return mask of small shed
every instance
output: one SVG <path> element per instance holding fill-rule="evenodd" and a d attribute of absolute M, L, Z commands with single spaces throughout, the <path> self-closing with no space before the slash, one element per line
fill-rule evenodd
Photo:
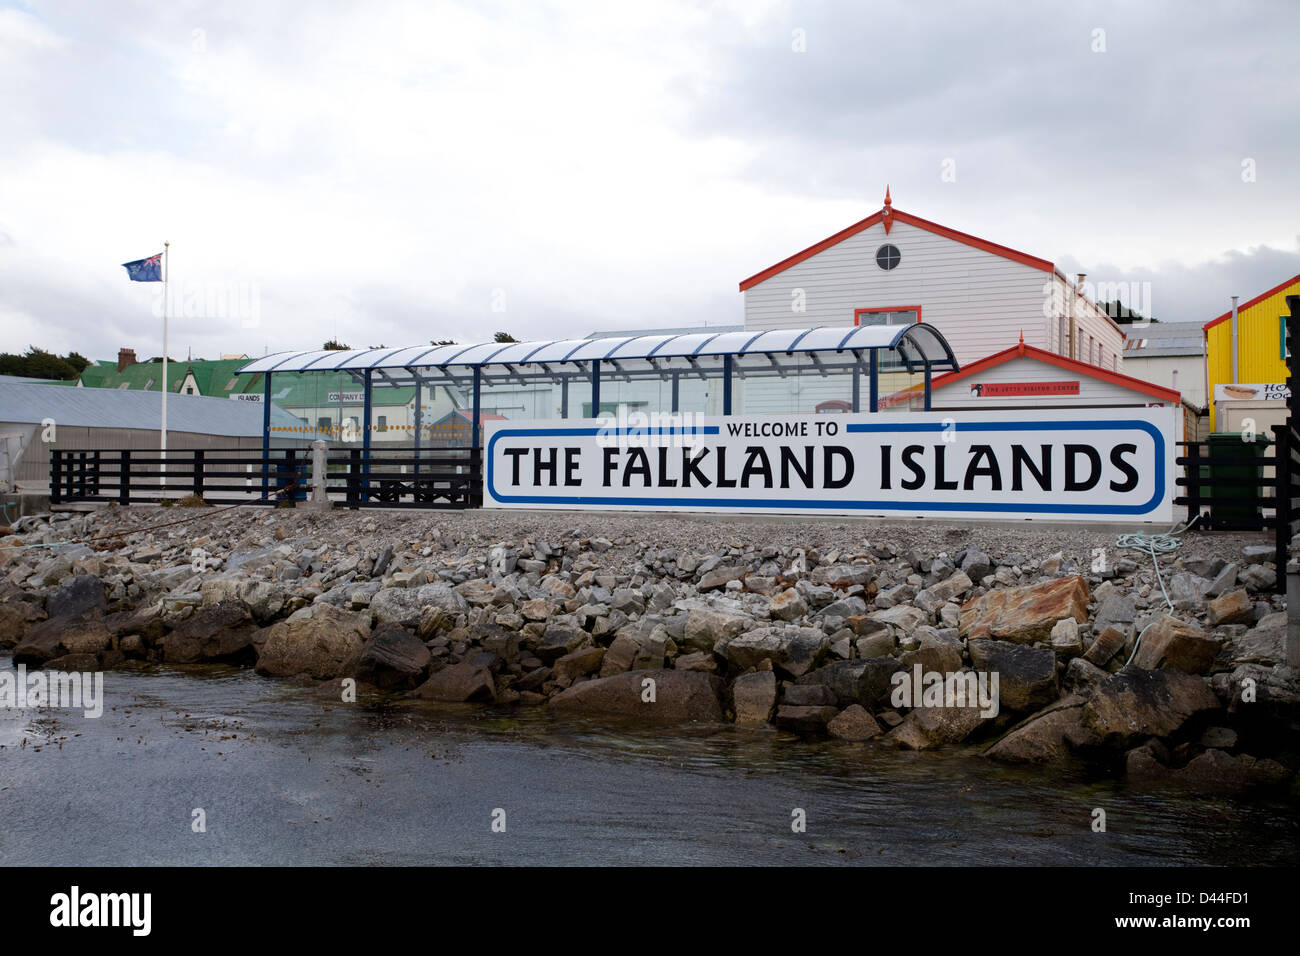
<path fill-rule="evenodd" d="M 1178 391 L 1025 344 L 1023 340 L 1017 345 L 966 365 L 959 371 L 937 376 L 932 383 L 932 410 L 980 410 L 1057 407 L 1081 407 L 1179 406 L 1182 399 Z M 919 391 L 909 389 L 889 397 L 888 403 L 895 406 L 920 401 Z"/>

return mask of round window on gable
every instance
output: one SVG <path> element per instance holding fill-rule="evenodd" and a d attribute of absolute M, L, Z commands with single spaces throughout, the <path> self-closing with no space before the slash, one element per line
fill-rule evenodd
<path fill-rule="evenodd" d="M 891 244 L 885 244 L 878 249 L 876 255 L 876 260 L 879 267 L 884 270 L 888 271 L 893 269 L 898 265 L 901 260 L 901 255 L 897 247 Z"/>

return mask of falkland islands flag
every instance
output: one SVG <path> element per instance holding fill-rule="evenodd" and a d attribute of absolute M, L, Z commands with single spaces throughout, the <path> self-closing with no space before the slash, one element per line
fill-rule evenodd
<path fill-rule="evenodd" d="M 131 281 L 153 282 L 162 281 L 162 253 L 151 257 L 122 264 L 127 270 Z"/>

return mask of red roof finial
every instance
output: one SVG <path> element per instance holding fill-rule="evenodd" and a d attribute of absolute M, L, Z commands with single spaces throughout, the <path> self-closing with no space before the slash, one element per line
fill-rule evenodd
<path fill-rule="evenodd" d="M 1019 354 L 1023 356 L 1025 352 L 1025 344 L 1023 336 L 1023 329 L 1021 329 L 1019 335 L 1019 339 L 1018 348 Z"/>
<path fill-rule="evenodd" d="M 887 185 L 886 193 L 882 215 L 882 219 L 885 231 L 888 236 L 892 225 L 892 199 L 891 201 L 889 186 Z"/>
<path fill-rule="evenodd" d="M 890 190 L 888 184 L 887 185 L 886 193 L 884 203 L 885 207 L 889 207 L 893 204 L 890 196 Z"/>

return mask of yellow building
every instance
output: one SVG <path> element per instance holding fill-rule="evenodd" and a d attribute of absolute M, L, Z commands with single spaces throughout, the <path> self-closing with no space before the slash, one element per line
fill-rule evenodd
<path fill-rule="evenodd" d="M 1217 405 L 1219 400 L 1230 397 L 1276 401 L 1279 391 L 1261 386 L 1284 384 L 1287 378 L 1284 326 L 1289 310 L 1285 300 L 1286 296 L 1300 294 L 1300 274 L 1238 306 L 1236 321 L 1236 375 L 1233 368 L 1233 313 L 1229 311 L 1203 325 L 1206 342 L 1206 375 L 1211 431 L 1232 430 L 1232 422 L 1218 422 Z M 1224 390 L 1230 386 L 1239 396 Z M 1260 386 L 1250 396 L 1251 386 Z"/>

